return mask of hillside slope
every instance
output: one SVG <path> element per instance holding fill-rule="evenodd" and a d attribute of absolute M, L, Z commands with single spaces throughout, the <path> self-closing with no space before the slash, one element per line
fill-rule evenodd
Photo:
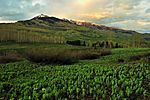
<path fill-rule="evenodd" d="M 44 15 L 39 15 L 41 16 L 37 16 L 29 20 L 21 21 L 19 21 L 15 23 L 4 24 L 0 24 L 0 41 L 3 42 L 9 41 L 20 42 L 41 42 L 60 43 L 66 43 L 66 41 L 71 40 L 71 41 L 75 40 L 79 40 L 84 41 L 87 43 L 94 43 L 100 41 L 110 41 L 119 43 L 125 45 L 125 46 L 130 45 L 130 46 L 133 45 L 133 40 L 138 43 L 137 39 L 141 42 L 143 46 L 147 46 L 150 42 L 150 38 L 149 40 L 150 35 L 148 33 L 147 36 L 140 34 L 134 31 L 118 29 L 117 28 L 109 27 L 102 25 L 98 25 L 86 22 L 78 22 L 70 20 L 64 19 L 60 19 L 55 17 L 51 17 Z M 136 36 L 133 35 L 137 34 L 136 35 Z"/>

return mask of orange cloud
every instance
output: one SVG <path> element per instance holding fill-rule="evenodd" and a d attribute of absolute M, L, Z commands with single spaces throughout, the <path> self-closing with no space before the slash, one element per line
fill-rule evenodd
<path fill-rule="evenodd" d="M 105 18 L 111 15 L 111 13 L 107 12 L 102 12 L 100 13 L 93 13 L 81 14 L 81 18 L 82 17 L 90 19 L 100 19 Z"/>
<path fill-rule="evenodd" d="M 138 21 L 138 24 L 142 25 L 146 25 L 150 24 L 150 22 L 140 21 Z"/>

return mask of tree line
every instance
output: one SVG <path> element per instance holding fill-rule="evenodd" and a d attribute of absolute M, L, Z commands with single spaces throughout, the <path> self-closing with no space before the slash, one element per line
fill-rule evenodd
<path fill-rule="evenodd" d="M 66 41 L 66 44 L 80 46 L 87 46 L 97 48 L 99 47 L 104 48 L 120 48 L 124 47 L 120 44 L 115 42 L 105 41 L 100 42 L 100 41 L 92 43 L 89 43 L 88 41 L 88 43 L 84 41 L 80 40 L 74 40 L 72 41 Z"/>
<path fill-rule="evenodd" d="M 34 42 L 43 43 L 57 43 L 61 44 L 65 43 L 70 45 L 85 46 L 90 46 L 95 48 L 99 47 L 106 48 L 114 48 L 131 47 L 147 47 L 147 44 L 146 46 L 145 41 L 141 34 L 136 33 L 132 34 L 132 37 L 126 40 L 124 44 L 123 44 L 120 42 L 115 42 L 114 34 L 110 33 L 110 35 L 108 35 L 108 39 L 107 39 L 103 41 L 99 41 L 91 43 L 92 42 L 81 40 L 70 40 L 66 41 L 64 37 L 60 35 L 48 35 L 50 36 L 43 34 L 38 34 L 34 32 L 30 31 L 20 30 L 22 31 L 15 32 L 17 31 L 7 32 L 9 31 L 4 31 L 0 33 L 0 42 L 9 42 L 26 43 L 36 43 Z"/>
<path fill-rule="evenodd" d="M 33 43 L 37 42 L 42 43 L 61 43 L 59 44 L 65 43 L 65 38 L 62 36 L 49 36 L 41 34 L 38 34 L 30 32 L 23 31 L 19 31 L 19 32 L 12 33 L 10 32 L 0 33 L 0 42 L 10 42 L 25 43 Z"/>

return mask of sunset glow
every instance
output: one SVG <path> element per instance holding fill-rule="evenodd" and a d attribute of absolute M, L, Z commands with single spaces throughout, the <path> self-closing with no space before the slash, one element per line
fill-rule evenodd
<path fill-rule="evenodd" d="M 137 24 L 133 27 L 136 27 L 135 30 L 144 30 L 148 32 L 150 31 L 150 30 L 144 28 L 146 27 L 150 27 L 150 4 L 148 0 L 17 0 L 13 1 L 7 0 L 1 0 L 0 7 L 0 13 L 1 11 L 0 18 L 0 22 L 9 21 L 15 21 L 19 20 L 28 19 L 40 14 L 43 13 L 50 16 L 55 16 L 61 18 L 65 18 L 79 20 L 83 20 L 88 21 L 99 24 L 109 25 L 113 25 L 118 26 L 122 28 L 125 28 L 123 24 L 125 21 L 127 26 L 132 29 L 132 27 L 134 26 L 128 26 L 133 22 L 137 22 Z"/>
<path fill-rule="evenodd" d="M 78 0 L 78 3 L 83 5 L 84 3 L 85 5 L 86 0 Z"/>

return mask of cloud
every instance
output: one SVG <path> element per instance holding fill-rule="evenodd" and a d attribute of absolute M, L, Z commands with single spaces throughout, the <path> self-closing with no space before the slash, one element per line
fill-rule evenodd
<path fill-rule="evenodd" d="M 32 17 L 42 13 L 47 14 L 51 16 L 57 16 L 55 17 L 74 19 L 79 20 L 83 20 L 101 24 L 109 25 L 113 25 L 122 28 L 127 28 L 136 30 L 140 29 L 147 30 L 147 24 L 143 24 L 147 22 L 149 23 L 150 21 L 150 5 L 149 0 L 1 0 L 0 7 L 0 21 L 6 21 L 10 20 L 12 21 L 16 20 L 20 20 L 32 18 Z M 135 23 L 138 22 L 140 23 Z M 133 25 L 136 24 L 138 25 Z M 130 27 L 125 27 L 128 26 Z"/>
<path fill-rule="evenodd" d="M 95 19 L 100 19 L 105 18 L 110 15 L 109 14 L 108 12 L 102 12 L 100 13 L 93 13 L 81 14 L 81 18 Z"/>
<path fill-rule="evenodd" d="M 44 7 L 39 3 L 34 3 L 33 0 L 11 0 L 7 1 L 5 0 L 1 0 L 0 7 L 0 13 L 1 11 L 0 16 L 1 17 L 6 20 L 19 20 L 27 18 L 30 16 L 39 12 L 42 11 L 42 7 Z"/>
<path fill-rule="evenodd" d="M 133 30 L 144 33 L 145 32 L 150 32 L 149 29 L 150 31 L 149 26 L 150 28 L 150 22 L 147 22 L 142 20 L 136 21 L 138 20 L 124 20 L 126 21 L 122 21 L 111 23 L 105 25 L 110 26 L 114 26 L 112 27 L 122 28 L 128 30 Z"/>
<path fill-rule="evenodd" d="M 114 5 L 112 12 L 112 16 L 107 16 L 109 17 L 97 20 L 94 20 L 95 22 L 107 25 L 121 28 L 125 29 L 134 30 L 141 32 L 147 32 L 149 31 L 150 33 L 149 29 L 150 25 L 149 26 L 150 20 L 150 12 L 149 14 L 145 12 L 146 8 L 148 11 L 148 8 L 150 5 L 148 0 L 123 0 L 125 1 L 121 0 L 116 1 L 118 0 L 115 1 L 113 5 Z"/>
<path fill-rule="evenodd" d="M 145 13 L 150 13 L 150 8 L 149 8 L 147 9 L 146 9 Z"/>

